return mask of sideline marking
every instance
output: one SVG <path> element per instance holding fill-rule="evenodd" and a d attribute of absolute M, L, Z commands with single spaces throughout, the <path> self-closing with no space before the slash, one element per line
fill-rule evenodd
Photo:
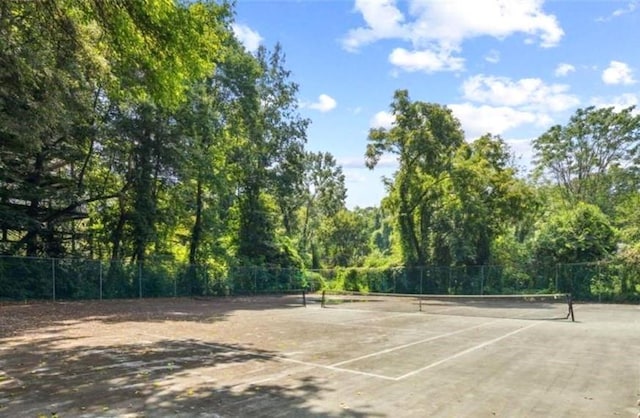
<path fill-rule="evenodd" d="M 537 322 L 521 328 L 520 328 L 496 338 L 484 342 L 468 349 L 464 350 L 426 366 L 405 374 L 394 379 L 398 381 L 417 374 L 429 369 L 477 350 L 485 347 L 523 331 L 533 327 L 541 324 L 541 322 Z"/>
<path fill-rule="evenodd" d="M 352 362 L 388 353 L 415 345 L 424 343 L 447 337 L 465 332 L 471 330 L 489 325 L 501 321 L 499 320 L 494 320 L 479 325 L 475 325 L 471 327 L 465 328 L 447 333 L 434 336 L 402 345 L 390 348 L 383 350 L 358 357 L 352 359 L 346 360 L 330 365 L 330 367 L 335 367 L 343 365 Z"/>

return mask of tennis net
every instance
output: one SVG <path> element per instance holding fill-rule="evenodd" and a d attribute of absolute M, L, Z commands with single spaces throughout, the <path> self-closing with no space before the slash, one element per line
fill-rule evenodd
<path fill-rule="evenodd" d="M 570 294 L 561 293 L 557 294 L 482 295 L 433 295 L 378 293 L 366 293 L 342 291 L 324 291 L 313 298 L 324 308 L 352 309 L 366 311 L 407 312 L 459 316 L 497 317 L 521 319 L 569 319 L 574 320 L 572 299 Z"/>

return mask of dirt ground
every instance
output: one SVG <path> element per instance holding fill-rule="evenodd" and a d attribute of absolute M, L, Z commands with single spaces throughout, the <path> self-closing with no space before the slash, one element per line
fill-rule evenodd
<path fill-rule="evenodd" d="M 576 322 L 564 320 L 536 320 L 419 312 L 372 312 L 365 309 L 321 308 L 316 302 L 303 307 L 299 296 L 250 298 L 134 300 L 13 304 L 0 305 L 0 416 L 7 417 L 498 417 L 634 417 L 640 412 L 640 306 L 576 304 Z"/>

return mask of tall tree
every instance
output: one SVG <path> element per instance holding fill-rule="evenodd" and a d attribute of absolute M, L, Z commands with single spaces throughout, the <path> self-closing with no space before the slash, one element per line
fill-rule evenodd
<path fill-rule="evenodd" d="M 267 196 L 269 192 L 273 193 L 277 202 L 283 202 L 285 196 L 295 193 L 299 190 L 295 185 L 301 181 L 301 176 L 291 175 L 292 172 L 301 172 L 296 168 L 301 160 L 306 140 L 306 128 L 309 121 L 300 117 L 297 111 L 297 97 L 298 85 L 289 80 L 290 71 L 284 68 L 284 55 L 280 45 L 276 45 L 274 52 L 269 52 L 262 46 L 255 55 L 262 71 L 256 85 L 258 95 L 253 112 L 248 113 L 246 140 L 243 144 L 242 164 L 245 170 L 240 185 L 241 193 L 239 207 L 238 255 L 249 262 L 270 263 L 281 258 L 275 250 L 278 246 L 276 235 L 277 219 Z"/>
<path fill-rule="evenodd" d="M 499 137 L 486 135 L 469 144 L 463 144 L 459 149 L 452 168 L 450 178 L 442 183 L 443 190 L 441 203 L 435 217 L 434 238 L 434 262 L 439 265 L 483 265 L 489 262 L 493 240 L 511 226 L 519 224 L 536 206 L 533 191 L 524 181 L 516 177 L 516 171 L 512 164 L 512 157 L 506 143 Z"/>
<path fill-rule="evenodd" d="M 49 0 L 29 2 L 11 0 L 0 5 L 0 32 L 4 41 L 0 47 L 0 154 L 1 158 L 0 207 L 3 242 L 12 241 L 13 245 L 4 247 L 6 251 L 58 255 L 65 251 L 66 234 L 75 234 L 75 220 L 87 216 L 87 204 L 117 197 L 113 194 L 95 194 L 102 188 L 87 184 L 87 180 L 103 161 L 96 154 L 106 154 L 113 143 L 99 133 L 104 108 L 114 99 L 133 107 L 140 101 L 172 108 L 184 99 L 184 91 L 190 82 L 212 71 L 222 38 L 231 33 L 222 23 L 230 18 L 229 8 L 212 2 L 192 4 L 173 2 L 113 2 Z"/>
<path fill-rule="evenodd" d="M 569 205 L 582 201 L 598 205 L 605 210 L 619 188 L 615 186 L 621 176 L 614 176 L 614 170 L 623 174 L 638 155 L 640 140 L 640 114 L 634 113 L 634 106 L 618 111 L 611 107 L 607 108 L 588 107 L 583 109 L 578 109 L 565 126 L 555 125 L 534 141 L 536 171 L 538 176 L 547 177 L 555 183 L 563 193 L 564 198 Z"/>
<path fill-rule="evenodd" d="M 366 154 L 366 163 L 370 170 L 374 168 L 383 154 L 390 153 L 397 156 L 399 167 L 392 180 L 388 182 L 389 192 L 385 204 L 389 211 L 394 214 L 398 226 L 405 263 L 409 265 L 425 265 L 429 260 L 430 235 L 433 219 L 433 214 L 440 196 L 439 184 L 449 176 L 456 150 L 465 141 L 459 122 L 448 108 L 435 104 L 422 102 L 411 102 L 407 90 L 399 90 L 395 92 L 391 108 L 395 121 L 390 129 L 382 128 L 370 129 Z"/>
<path fill-rule="evenodd" d="M 301 206 L 302 222 L 300 238 L 300 250 L 306 252 L 313 246 L 318 244 L 314 240 L 316 232 L 325 218 L 333 217 L 344 208 L 346 196 L 345 178 L 341 167 L 337 165 L 335 158 L 329 152 L 307 152 L 305 160 L 304 189 L 301 194 Z M 319 268 L 318 260 L 315 260 L 313 268 Z"/>
<path fill-rule="evenodd" d="M 45 254 L 60 255 L 64 252 L 61 241 L 63 237 L 55 233 L 61 225 L 83 215 L 80 207 L 91 199 L 82 194 L 81 186 L 83 170 L 82 161 L 90 150 L 91 116 L 94 94 L 93 69 L 86 51 L 74 39 L 74 22 L 69 16 L 56 14 L 55 3 L 3 2 L 0 8 L 0 75 L 0 215 L 4 241 L 13 241 L 13 245 L 5 246 L 5 251 L 18 252 L 22 249 L 29 255 Z"/>
<path fill-rule="evenodd" d="M 260 68 L 256 59 L 245 51 L 235 38 L 229 38 L 225 44 L 221 61 L 212 75 L 205 80 L 193 86 L 189 93 L 187 102 L 180 108 L 177 118 L 177 128 L 185 143 L 188 155 L 180 176 L 183 180 L 180 195 L 192 210 L 185 214 L 186 219 L 193 219 L 193 223 L 185 226 L 190 229 L 188 257 L 191 264 L 203 262 L 212 255 L 221 255 L 220 241 L 227 234 L 226 227 L 227 213 L 234 202 L 239 181 L 244 170 L 240 156 L 244 153 L 247 127 L 256 111 L 257 95 L 257 80 L 260 75 Z"/>

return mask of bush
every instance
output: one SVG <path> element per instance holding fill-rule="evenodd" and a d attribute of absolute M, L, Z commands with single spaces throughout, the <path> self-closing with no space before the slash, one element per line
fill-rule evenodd
<path fill-rule="evenodd" d="M 307 291 L 312 292 L 318 291 L 326 288 L 326 283 L 323 276 L 319 273 L 314 271 L 305 271 L 302 278 L 303 282 L 303 286 Z"/>

